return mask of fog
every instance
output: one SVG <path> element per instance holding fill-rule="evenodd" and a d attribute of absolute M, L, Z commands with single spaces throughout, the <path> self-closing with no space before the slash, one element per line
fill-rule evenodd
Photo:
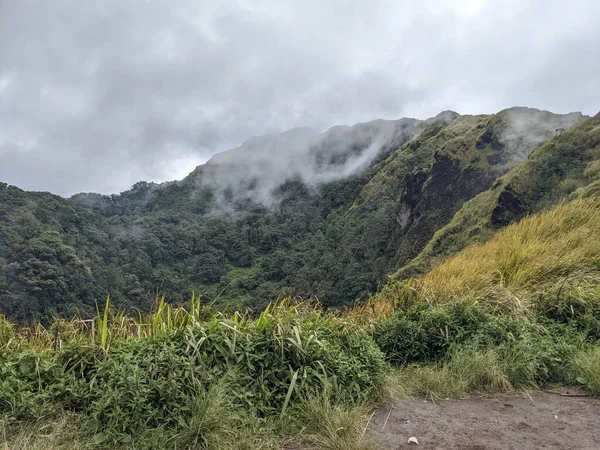
<path fill-rule="evenodd" d="M 387 150 L 396 150 L 416 134 L 420 121 L 413 119 L 402 119 L 394 121 L 377 120 L 352 126 L 336 126 L 321 134 L 307 128 L 298 128 L 282 133 L 263 136 L 250 139 L 237 148 L 215 155 L 200 169 L 197 180 L 198 186 L 206 186 L 216 189 L 217 195 L 227 191 L 235 197 L 247 197 L 268 206 L 274 204 L 273 191 L 287 180 L 298 179 L 310 187 L 346 178 L 361 173 L 370 166 L 377 157 Z"/>
<path fill-rule="evenodd" d="M 538 147 L 554 135 L 559 134 L 589 117 L 578 112 L 562 115 L 558 115 L 545 111 L 529 108 L 512 108 L 500 113 L 508 125 L 500 135 L 500 142 L 505 145 L 504 158 L 512 164 L 520 163 L 528 157 L 532 150 Z"/>
<path fill-rule="evenodd" d="M 140 180 L 159 182 L 180 179 L 214 155 L 258 136 L 306 126 L 319 134 L 333 126 L 404 117 L 425 119 L 450 108 L 463 114 L 490 113 L 521 104 L 561 113 L 576 111 L 594 115 L 598 109 L 597 85 L 600 78 L 600 3 L 596 0 L 436 0 L 278 1 L 105 0 L 100 2 L 63 0 L 0 0 L 0 180 L 30 190 L 46 190 L 65 196 L 80 192 L 118 193 Z M 376 152 L 377 145 L 337 167 L 342 174 L 356 173 Z M 332 174 L 327 170 L 319 174 L 300 166 L 306 177 L 329 178 Z M 387 130 L 377 130 L 371 139 L 386 139 Z M 287 163 L 273 166 L 285 174 Z"/>

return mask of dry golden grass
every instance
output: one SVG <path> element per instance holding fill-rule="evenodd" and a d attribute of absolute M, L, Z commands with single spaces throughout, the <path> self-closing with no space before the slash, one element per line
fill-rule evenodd
<path fill-rule="evenodd" d="M 459 254 L 442 262 L 427 274 L 413 283 L 418 298 L 433 304 L 442 304 L 469 297 L 487 307 L 511 313 L 524 314 L 531 312 L 539 296 L 567 282 L 570 289 L 574 289 L 573 282 L 589 287 L 598 286 L 600 278 L 600 198 L 585 198 L 562 204 L 549 211 L 526 218 L 500 231 L 487 243 L 469 247 Z"/>
<path fill-rule="evenodd" d="M 355 305 L 343 311 L 342 312 L 342 317 L 347 320 L 350 325 L 355 325 L 359 327 L 367 327 L 384 318 L 391 316 L 394 312 L 396 307 L 390 296 L 375 295 L 367 300 L 366 302 Z"/>

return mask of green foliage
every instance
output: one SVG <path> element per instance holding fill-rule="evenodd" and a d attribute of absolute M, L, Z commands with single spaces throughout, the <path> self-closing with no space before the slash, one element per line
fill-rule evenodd
<path fill-rule="evenodd" d="M 542 328 L 538 331 L 533 329 L 516 340 L 505 344 L 498 347 L 497 351 L 503 363 L 502 368 L 512 385 L 518 388 L 538 388 L 548 382 L 555 382 L 568 384 L 572 382 L 572 370 L 569 366 L 575 354 L 583 344 L 583 338 L 575 334 L 568 328 L 557 327 L 550 332 Z"/>
<path fill-rule="evenodd" d="M 320 186 L 318 190 L 312 190 L 298 182 L 285 184 L 279 188 L 280 203 L 269 209 L 254 203 L 232 207 L 232 211 L 196 210 L 197 194 L 191 188 L 180 197 L 165 188 L 173 196 L 156 208 L 147 209 L 130 202 L 129 193 L 107 200 L 111 208 L 96 208 L 78 198 L 78 204 L 102 213 L 105 217 L 76 206 L 66 200 L 44 193 L 30 193 L 2 184 L 0 193 L 0 312 L 20 321 L 29 321 L 47 317 L 53 313 L 63 316 L 81 315 L 93 317 L 96 303 L 109 296 L 117 307 L 148 311 L 157 290 L 165 294 L 169 302 L 180 303 L 194 292 L 203 292 L 205 301 L 218 305 L 243 304 L 258 310 L 281 294 L 290 293 L 306 298 L 315 296 L 327 304 L 342 304 L 365 296 L 376 288 L 377 281 L 384 273 L 373 274 L 369 262 L 354 252 L 350 241 L 340 246 L 344 215 L 367 179 L 366 174 Z M 147 190 L 138 202 L 158 194 L 168 195 L 157 188 L 139 185 L 133 191 Z"/>
<path fill-rule="evenodd" d="M 397 368 L 389 382 L 394 393 L 401 396 L 421 395 L 435 399 L 450 397 L 456 398 L 465 397 L 473 393 L 485 393 L 504 392 L 520 389 L 537 389 L 548 383 L 574 384 L 577 379 L 588 388 L 591 393 L 598 393 L 594 389 L 594 381 L 595 359 L 587 357 L 594 353 L 585 349 L 589 347 L 578 335 L 564 329 L 559 329 L 552 332 L 540 333 L 530 332 L 521 336 L 518 340 L 513 340 L 497 345 L 483 345 L 479 342 L 475 341 L 454 346 L 443 359 L 427 363 L 415 363 Z M 590 383 L 584 374 L 588 374 Z"/>
<path fill-rule="evenodd" d="M 367 418 L 368 409 L 362 405 L 350 407 L 346 404 L 334 402 L 326 395 L 319 395 L 308 398 L 299 403 L 293 412 L 292 418 L 295 428 L 304 430 L 299 438 L 304 444 L 314 448 L 326 450 L 368 450 L 376 448 L 362 439 L 365 429 L 363 425 Z"/>
<path fill-rule="evenodd" d="M 575 321 L 564 325 L 541 317 L 539 322 L 529 319 L 491 314 L 468 302 L 462 302 L 446 307 L 431 307 L 419 304 L 407 310 L 399 310 L 390 317 L 376 324 L 374 338 L 390 362 L 403 365 L 418 363 L 439 363 L 447 370 L 452 370 L 452 376 L 461 375 L 457 371 L 470 359 L 484 361 L 488 358 L 496 358 L 502 374 L 509 386 L 535 388 L 546 382 L 572 382 L 572 369 L 569 365 L 578 350 L 584 347 L 586 342 L 596 342 L 593 337 L 575 326 Z M 424 377 L 437 375 L 424 371 Z M 465 392 L 474 390 L 465 385 Z"/>
<path fill-rule="evenodd" d="M 78 412 L 86 418 L 86 431 L 94 443 L 124 442 L 150 431 L 163 429 L 178 433 L 197 444 L 207 445 L 210 433 L 225 434 L 216 422 L 201 416 L 203 409 L 229 407 L 249 417 L 286 417 L 300 400 L 323 394 L 332 401 L 347 405 L 363 402 L 378 392 L 387 370 L 382 353 L 367 333 L 350 326 L 339 318 L 326 317 L 317 311 L 309 310 L 299 313 L 296 308 L 278 304 L 268 308 L 254 320 L 236 313 L 227 317 L 218 313 L 202 320 L 202 311 L 193 300 L 189 312 L 174 311 L 163 301 L 158 304 L 156 313 L 134 326 L 118 315 L 109 322 L 108 308 L 98 314 L 102 329 L 97 336 L 81 334 L 52 351 L 53 343 L 48 350 L 21 350 L 21 344 L 5 347 L 0 358 L 0 414 L 12 421 L 42 418 L 66 410 Z"/>
<path fill-rule="evenodd" d="M 537 313 L 553 321 L 572 325 L 581 332 L 586 334 L 590 340 L 600 340 L 600 305 L 598 301 L 600 297 L 600 284 L 597 276 L 584 276 L 576 278 L 560 280 L 556 285 L 539 295 L 537 305 Z"/>
<path fill-rule="evenodd" d="M 4 316 L 0 315 L 0 349 L 6 345 L 7 346 L 14 337 L 14 324 L 7 320 Z"/>
<path fill-rule="evenodd" d="M 177 439 L 177 443 L 182 447 L 201 448 L 209 450 L 230 450 L 275 449 L 279 447 L 273 427 L 269 422 L 262 419 L 242 408 L 232 400 L 231 391 L 232 387 L 222 381 L 217 384 L 212 385 L 209 389 L 201 392 L 192 400 L 192 405 L 190 419 L 184 423 Z"/>
<path fill-rule="evenodd" d="M 600 347 L 596 346 L 580 350 L 575 356 L 573 364 L 576 377 L 576 381 L 584 386 L 592 393 L 596 395 L 600 395 Z"/>
<path fill-rule="evenodd" d="M 292 307 L 285 303 L 269 306 L 255 320 L 237 313 L 227 316 L 205 310 L 193 299 L 188 310 L 173 308 L 162 299 L 152 315 L 133 322 L 120 314 L 98 312 L 100 322 L 106 322 L 106 339 L 88 329 L 61 322 L 49 332 L 14 329 L 12 341 L 4 346 L 0 358 L 0 412 L 9 426 L 17 428 L 31 419 L 60 421 L 65 412 L 76 413 L 80 430 L 72 431 L 74 441 L 85 440 L 91 448 L 109 448 L 117 443 L 135 448 L 277 448 L 277 433 L 294 436 L 294 441 L 322 448 L 371 448 L 361 440 L 367 403 L 379 398 L 388 369 L 384 357 L 401 366 L 387 381 L 396 395 L 424 395 L 434 399 L 539 387 L 548 382 L 577 383 L 597 394 L 598 342 L 583 326 L 577 314 L 564 323 L 544 316 L 529 318 L 492 314 L 470 301 L 435 307 L 420 303 L 397 308 L 390 316 L 371 322 L 372 337 L 359 324 L 363 307 L 339 317 L 324 314 L 303 305 Z M 60 346 L 54 329 L 64 330 Z M 26 334 L 36 339 L 20 340 Z"/>
<path fill-rule="evenodd" d="M 465 397 L 472 393 L 482 393 L 505 392 L 513 389 L 510 378 L 505 371 L 505 365 L 502 360 L 502 356 L 494 349 L 478 349 L 472 346 L 464 346 L 454 350 L 448 359 L 434 364 L 420 365 L 414 364 L 398 368 L 390 379 L 391 383 L 396 394 L 404 397 L 417 395 L 430 398 L 435 401 L 444 398 L 460 398 Z"/>
<path fill-rule="evenodd" d="M 48 406 L 60 402 L 69 393 L 65 390 L 66 384 L 66 378 L 55 358 L 46 352 L 38 352 L 31 350 L 12 352 L 5 350 L 0 352 L 0 414 L 7 414 L 11 419 L 24 420 L 39 418 L 54 413 Z"/>
<path fill-rule="evenodd" d="M 390 317 L 376 324 L 374 335 L 375 340 L 386 356 L 388 360 L 394 363 L 406 364 L 414 362 L 422 362 L 438 360 L 444 357 L 454 345 L 466 343 L 473 340 L 483 327 L 488 327 L 484 337 L 494 341 L 504 340 L 510 331 L 501 324 L 502 319 L 497 319 L 485 313 L 479 308 L 468 302 L 455 303 L 450 308 L 435 308 L 423 303 L 416 304 L 406 309 L 399 309 Z"/>

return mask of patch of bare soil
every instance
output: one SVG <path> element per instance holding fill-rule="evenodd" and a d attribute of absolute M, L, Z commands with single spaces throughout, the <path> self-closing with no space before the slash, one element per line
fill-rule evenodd
<path fill-rule="evenodd" d="M 543 393 L 536 393 L 531 395 L 496 395 L 491 397 L 460 400 L 442 400 L 434 403 L 428 400 L 418 399 L 399 401 L 393 407 L 381 408 L 372 417 L 367 434 L 368 439 L 381 445 L 383 449 L 394 449 L 494 450 L 573 449 L 600 450 L 600 399 Z M 407 443 L 410 437 L 417 437 L 418 444 Z"/>

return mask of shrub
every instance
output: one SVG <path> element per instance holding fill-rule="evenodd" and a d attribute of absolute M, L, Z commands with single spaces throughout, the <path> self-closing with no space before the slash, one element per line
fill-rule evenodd
<path fill-rule="evenodd" d="M 55 413 L 55 405 L 60 405 L 65 395 L 67 382 L 61 367 L 48 352 L 36 352 L 31 350 L 0 354 L 0 414 L 11 419 L 22 420 L 36 419 Z"/>
<path fill-rule="evenodd" d="M 547 382 L 570 383 L 574 381 L 572 361 L 578 351 L 594 339 L 582 331 L 573 323 L 564 324 L 543 318 L 538 322 L 530 319 L 490 314 L 475 304 L 466 301 L 442 307 L 435 307 L 419 304 L 405 311 L 398 311 L 392 316 L 380 322 L 375 328 L 375 339 L 390 362 L 402 365 L 418 363 L 440 363 L 439 370 L 428 368 L 418 374 L 423 387 L 416 389 L 418 393 L 444 391 L 438 384 L 449 376 L 456 385 L 455 392 L 467 392 L 479 389 L 475 386 L 487 385 L 481 380 L 486 378 L 485 366 L 497 371 L 490 379 L 504 380 L 501 384 L 522 388 L 536 388 Z M 470 379 L 480 373 L 480 379 L 464 384 L 464 380 Z M 490 389 L 497 390 L 490 381 Z"/>
<path fill-rule="evenodd" d="M 228 318 L 221 315 L 177 327 L 159 327 L 163 330 L 143 337 L 132 336 L 99 342 L 79 339 L 64 344 L 60 349 L 38 352 L 9 352 L 0 358 L 0 412 L 15 419 L 37 418 L 61 408 L 80 412 L 87 420 L 87 429 L 93 436 L 93 443 L 126 442 L 133 437 L 159 429 L 179 430 L 188 436 L 193 436 L 190 426 L 196 429 L 195 441 L 203 441 L 199 429 L 215 425 L 199 419 L 201 398 L 214 399 L 217 386 L 227 385 L 227 404 L 234 410 L 258 417 L 283 417 L 298 400 L 325 393 L 333 401 L 348 405 L 362 402 L 378 391 L 388 368 L 383 355 L 369 334 L 338 319 L 311 310 L 300 313 L 294 308 L 277 307 L 266 311 L 254 320 L 235 314 Z M 212 408 L 223 403 L 209 402 Z M 114 330 L 106 334 L 117 335 Z"/>
<path fill-rule="evenodd" d="M 567 326 L 552 324 L 547 329 L 539 325 L 532 327 L 524 333 L 519 338 L 499 346 L 498 350 L 504 362 L 504 367 L 510 381 L 516 388 L 536 388 L 548 382 L 571 383 L 572 379 L 570 363 L 575 354 L 583 344 L 583 338 Z"/>
<path fill-rule="evenodd" d="M 577 375 L 577 381 L 586 387 L 593 395 L 600 395 L 600 347 L 591 347 L 580 351 L 575 355 L 573 363 L 573 370 Z"/>
<path fill-rule="evenodd" d="M 423 303 L 419 303 L 405 310 L 397 310 L 395 314 L 375 325 L 374 338 L 390 362 L 402 364 L 440 360 L 445 357 L 450 349 L 455 345 L 471 341 L 480 331 L 484 327 L 492 322 L 492 316 L 486 313 L 475 305 L 466 301 L 455 303 L 447 308 L 433 307 Z M 490 331 L 503 332 L 499 328 L 494 331 L 490 324 Z"/>
<path fill-rule="evenodd" d="M 585 333 L 590 340 L 600 340 L 600 277 L 588 273 L 563 279 L 545 292 L 540 294 L 536 303 L 536 310 L 537 314 L 556 322 L 570 324 L 576 327 L 578 331 Z"/>

